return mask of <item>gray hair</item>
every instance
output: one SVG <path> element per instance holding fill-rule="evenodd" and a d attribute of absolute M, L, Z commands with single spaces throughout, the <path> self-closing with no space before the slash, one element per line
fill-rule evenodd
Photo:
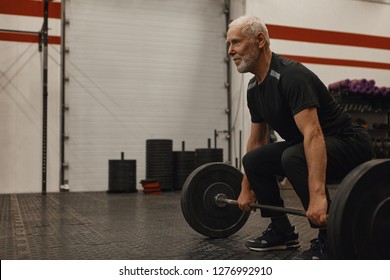
<path fill-rule="evenodd" d="M 252 37 L 256 35 L 256 33 L 261 32 L 264 34 L 267 44 L 270 45 L 270 42 L 268 30 L 266 26 L 263 21 L 258 18 L 254 16 L 246 15 L 247 16 L 242 16 L 234 20 L 229 24 L 229 28 L 233 26 L 237 26 L 241 27 L 242 32 L 249 37 Z"/>

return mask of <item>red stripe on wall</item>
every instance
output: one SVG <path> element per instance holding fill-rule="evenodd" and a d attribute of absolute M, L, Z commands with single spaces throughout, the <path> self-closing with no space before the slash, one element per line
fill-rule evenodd
<path fill-rule="evenodd" d="M 359 34 L 342 32 L 330 31 L 302 28 L 285 26 L 273 25 L 269 24 L 267 25 L 271 39 L 281 39 L 286 40 L 307 42 L 329 44 L 351 46 L 371 48 L 382 49 L 390 50 L 390 37 L 385 37 Z"/>
<path fill-rule="evenodd" d="M 6 14 L 17 15 L 28 16 L 43 17 L 43 12 L 44 8 L 43 5 L 43 1 L 19 0 L 0 0 L 0 14 Z M 49 18 L 54 18 L 61 19 L 61 2 L 49 2 Z"/>
<path fill-rule="evenodd" d="M 20 33 L 4 32 L 0 32 L 0 41 L 7 41 L 20 42 L 33 43 L 37 43 L 39 42 L 39 38 L 38 34 L 26 34 Z M 59 36 L 49 36 L 48 39 L 48 43 L 51 44 L 61 44 L 61 37 Z"/>
<path fill-rule="evenodd" d="M 301 56 L 289 55 L 281 55 L 283 56 L 300 62 L 303 63 L 322 64 L 326 65 L 347 66 L 358 67 L 379 69 L 390 70 L 390 63 L 383 63 L 364 61 L 349 60 L 339 59 L 324 58 L 314 57 Z"/>

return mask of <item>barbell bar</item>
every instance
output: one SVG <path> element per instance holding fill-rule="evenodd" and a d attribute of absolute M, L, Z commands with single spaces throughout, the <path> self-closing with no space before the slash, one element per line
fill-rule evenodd
<path fill-rule="evenodd" d="M 377 159 L 363 163 L 351 171 L 339 184 L 331 203 L 327 221 L 328 243 L 331 256 L 336 259 L 390 259 L 390 159 Z M 241 189 L 243 174 L 231 165 L 223 163 L 210 163 L 201 166 L 194 170 L 188 177 L 183 186 L 181 196 L 181 206 L 183 214 L 190 227 L 204 236 L 212 238 L 225 238 L 234 234 L 242 228 L 248 220 L 250 213 L 241 211 L 236 205 Z M 252 203 L 251 208 L 265 208 L 299 216 L 306 216 L 305 211 L 294 209 Z"/>
<path fill-rule="evenodd" d="M 306 217 L 306 212 L 302 210 L 284 207 L 274 206 L 255 203 L 251 203 L 248 205 L 252 208 L 259 209 L 266 209 L 289 214 Z M 221 193 L 215 196 L 215 203 L 220 207 L 225 207 L 227 204 L 232 205 L 238 205 L 238 201 L 236 200 L 227 198 L 225 194 Z"/>

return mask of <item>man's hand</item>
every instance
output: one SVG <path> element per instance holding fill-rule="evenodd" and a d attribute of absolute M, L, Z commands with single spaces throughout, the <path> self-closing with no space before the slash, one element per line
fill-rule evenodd
<path fill-rule="evenodd" d="M 310 199 L 310 201 L 309 206 L 306 212 L 306 214 L 310 221 L 315 224 L 319 226 L 326 226 L 327 224 L 327 205 L 328 207 L 326 196 L 315 196 Z"/>
<path fill-rule="evenodd" d="M 251 189 L 243 187 L 239 196 L 237 200 L 238 202 L 238 207 L 245 212 L 249 212 L 253 210 L 252 207 L 249 206 L 250 203 L 252 203 L 256 202 L 256 197 L 254 193 Z"/>

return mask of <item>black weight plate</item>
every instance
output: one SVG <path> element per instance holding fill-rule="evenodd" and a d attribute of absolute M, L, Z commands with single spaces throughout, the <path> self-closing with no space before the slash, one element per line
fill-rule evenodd
<path fill-rule="evenodd" d="M 215 202 L 215 196 L 224 192 L 227 198 L 234 199 L 238 198 L 241 188 L 241 184 L 243 176 L 241 172 L 232 166 L 224 163 L 210 163 L 201 166 L 194 170 L 187 178 L 183 186 L 181 196 L 181 204 L 183 215 L 190 226 L 199 233 L 208 237 L 215 238 L 221 238 L 230 236 L 239 230 L 246 222 L 250 214 L 242 211 L 235 205 L 227 205 L 223 207 L 217 206 Z"/>
<path fill-rule="evenodd" d="M 390 160 L 377 159 L 366 162 L 352 170 L 343 180 L 338 187 L 329 211 L 328 234 L 329 247 L 331 255 L 337 259 L 390 259 L 390 171 Z"/>
<path fill-rule="evenodd" d="M 370 228 L 371 232 L 371 236 L 373 241 L 376 254 L 375 255 L 379 256 L 383 259 L 389 260 L 390 258 L 390 213 L 390 195 L 384 200 L 378 204 L 374 212 L 373 219 L 371 220 L 371 224 Z M 380 257 L 372 257 L 376 259 Z"/>

